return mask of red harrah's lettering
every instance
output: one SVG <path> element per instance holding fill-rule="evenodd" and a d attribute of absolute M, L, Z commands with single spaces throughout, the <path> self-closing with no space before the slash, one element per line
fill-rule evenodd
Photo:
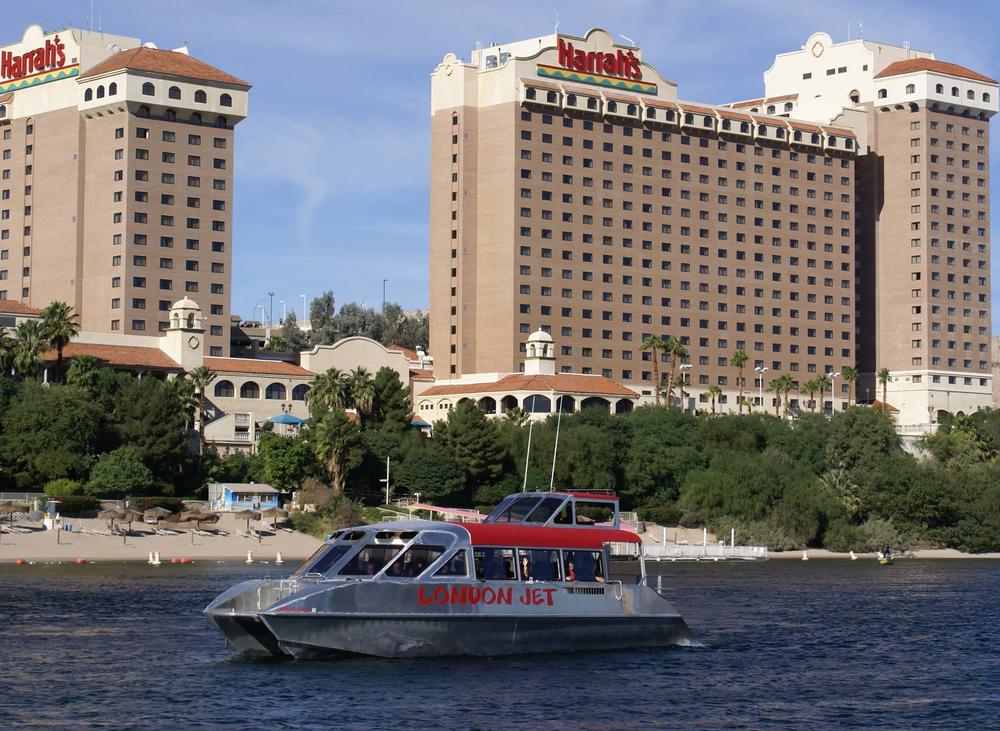
<path fill-rule="evenodd" d="M 15 55 L 9 51 L 3 51 L 0 55 L 0 76 L 5 80 L 13 80 L 22 78 L 49 68 L 58 68 L 64 66 L 66 58 L 64 51 L 65 47 L 57 34 L 54 39 L 46 40 L 45 46 L 37 48 L 20 55 Z"/>
<path fill-rule="evenodd" d="M 439 585 L 432 588 L 420 586 L 418 590 L 418 603 L 423 606 L 432 604 L 443 605 L 511 605 L 514 600 L 512 587 L 445 586 Z M 553 594 L 558 590 L 554 588 L 525 587 L 523 593 L 517 600 L 521 604 L 527 606 L 554 605 Z"/>
<path fill-rule="evenodd" d="M 582 72 L 613 76 L 630 79 L 638 80 L 642 78 L 640 62 L 631 50 L 625 52 L 618 50 L 615 54 L 590 51 L 576 50 L 571 44 L 558 37 L 558 50 L 559 64 L 565 68 Z"/>

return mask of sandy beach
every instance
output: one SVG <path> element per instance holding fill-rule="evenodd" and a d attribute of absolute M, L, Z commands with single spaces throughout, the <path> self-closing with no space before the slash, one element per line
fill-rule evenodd
<path fill-rule="evenodd" d="M 311 555 L 322 541 L 306 534 L 271 529 L 269 525 L 251 521 L 251 527 L 263 531 L 261 539 L 240 537 L 239 533 L 246 531 L 246 522 L 224 514 L 220 520 L 207 529 L 225 531 L 228 535 L 194 535 L 194 541 L 189 531 L 183 530 L 181 535 L 163 536 L 153 533 L 151 527 L 141 523 L 133 523 L 132 531 L 123 544 L 122 536 L 97 535 L 83 530 L 106 531 L 108 527 L 106 520 L 66 518 L 64 522 L 72 524 L 73 532 L 61 531 L 58 537 L 54 531 L 40 529 L 40 523 L 16 522 L 15 527 L 35 528 L 31 533 L 3 533 L 0 537 L 0 562 L 14 562 L 20 559 L 30 562 L 74 561 L 81 558 L 90 561 L 147 561 L 149 552 L 159 552 L 161 561 L 168 562 L 174 558 L 196 560 L 246 560 L 248 550 L 256 561 L 274 561 L 279 551 L 284 561 L 293 564 Z"/>

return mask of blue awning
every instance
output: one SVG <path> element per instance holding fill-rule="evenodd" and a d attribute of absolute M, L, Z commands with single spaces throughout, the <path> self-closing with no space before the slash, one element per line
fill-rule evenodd
<path fill-rule="evenodd" d="M 302 425 L 307 421 L 287 413 L 283 413 L 278 415 L 274 416 L 269 419 L 272 423 L 291 425 Z"/>

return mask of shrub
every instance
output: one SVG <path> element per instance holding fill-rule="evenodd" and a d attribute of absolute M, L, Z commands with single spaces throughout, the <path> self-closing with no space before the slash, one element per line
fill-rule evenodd
<path fill-rule="evenodd" d="M 842 521 L 834 521 L 826 530 L 823 537 L 823 546 L 829 550 L 837 552 L 860 551 L 866 551 L 865 536 L 859 527 Z"/>
<path fill-rule="evenodd" d="M 101 510 L 101 503 L 97 498 L 87 495 L 72 495 L 55 497 L 52 498 L 60 501 L 58 508 L 61 515 L 65 517 L 83 518 L 92 517 Z"/>
<path fill-rule="evenodd" d="M 98 497 L 117 497 L 136 493 L 141 494 L 154 485 L 154 476 L 142 461 L 134 447 L 121 447 L 113 451 L 103 454 L 91 470 L 90 479 L 86 487 L 87 492 Z"/>
<path fill-rule="evenodd" d="M 140 497 L 131 499 L 129 505 L 134 509 L 141 512 L 156 507 L 167 509 L 174 513 L 178 513 L 184 510 L 184 504 L 181 499 L 172 497 L 158 496 L 160 497 Z"/>
<path fill-rule="evenodd" d="M 74 496 L 83 494 L 83 486 L 80 482 L 67 478 L 60 478 L 52 480 L 45 484 L 44 489 L 45 494 L 52 497 L 59 496 Z"/>
<path fill-rule="evenodd" d="M 641 520 L 649 522 L 655 523 L 661 526 L 675 526 L 679 525 L 682 517 L 682 511 L 673 504 L 668 503 L 650 505 L 639 508 L 637 512 Z"/>

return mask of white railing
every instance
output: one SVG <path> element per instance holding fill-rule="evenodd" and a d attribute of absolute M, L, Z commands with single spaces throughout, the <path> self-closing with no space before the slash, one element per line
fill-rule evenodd
<path fill-rule="evenodd" d="M 649 560 L 766 560 L 768 556 L 768 548 L 760 546 L 731 546 L 714 543 L 706 545 L 684 545 L 674 544 L 663 546 L 644 546 L 644 556 Z"/>
<path fill-rule="evenodd" d="M 250 442 L 250 437 L 249 432 L 234 432 L 234 441 L 241 442 Z"/>
<path fill-rule="evenodd" d="M 622 523 L 626 523 L 637 524 L 639 520 L 637 513 L 633 511 L 620 511 L 620 519 Z"/>

